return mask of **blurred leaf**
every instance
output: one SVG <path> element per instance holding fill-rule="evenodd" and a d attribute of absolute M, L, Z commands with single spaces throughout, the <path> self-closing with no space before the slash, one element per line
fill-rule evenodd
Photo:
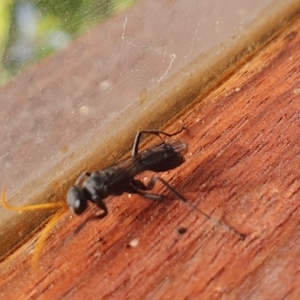
<path fill-rule="evenodd" d="M 0 56 L 1 60 L 0 73 L 0 85 L 4 84 L 8 79 L 19 72 L 19 71 L 30 63 L 42 58 L 63 47 L 72 39 L 104 20 L 111 15 L 122 11 L 131 5 L 137 0 L 0 0 Z M 29 19 L 30 24 L 26 27 L 23 22 L 25 18 Z M 27 35 L 21 31 L 28 28 L 31 30 Z M 27 11 L 22 10 L 26 7 Z"/>
<path fill-rule="evenodd" d="M 9 34 L 10 28 L 12 21 L 12 11 L 11 13 L 13 0 L 1 0 L 0 3 L 0 60 L 1 64 L 0 69 L 0 85 L 5 84 L 9 77 L 8 71 L 3 68 L 3 63 L 2 65 L 4 55 L 6 50 L 9 39 Z"/>

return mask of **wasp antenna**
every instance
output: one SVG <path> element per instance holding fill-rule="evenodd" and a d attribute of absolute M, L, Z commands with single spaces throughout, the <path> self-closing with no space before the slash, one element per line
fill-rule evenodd
<path fill-rule="evenodd" d="M 40 237 L 39 237 L 33 253 L 32 260 L 32 266 L 31 264 L 32 269 L 34 272 L 37 271 L 38 267 L 38 261 L 44 244 L 52 228 L 54 227 L 58 220 L 65 211 L 66 210 L 58 210 L 51 218 L 47 224 L 42 231 Z"/>
<path fill-rule="evenodd" d="M 7 203 L 5 195 L 6 195 L 6 190 L 5 188 L 2 192 L 1 197 L 2 206 L 6 209 L 8 210 L 15 211 L 28 211 L 43 210 L 47 210 L 57 208 L 61 208 L 67 205 L 66 204 L 66 203 L 62 201 L 49 203 L 36 204 L 24 206 L 11 206 L 11 205 Z"/>
<path fill-rule="evenodd" d="M 37 270 L 38 262 L 43 245 L 51 230 L 55 225 L 60 216 L 66 211 L 67 207 L 66 203 L 62 201 L 50 203 L 37 204 L 25 206 L 12 206 L 6 202 L 6 189 L 4 189 L 1 194 L 1 202 L 3 207 L 8 210 L 15 211 L 27 211 L 44 210 L 48 210 L 58 208 L 59 210 L 55 212 L 53 216 L 42 231 L 40 236 L 35 247 L 32 259 L 32 270 L 35 271 Z"/>

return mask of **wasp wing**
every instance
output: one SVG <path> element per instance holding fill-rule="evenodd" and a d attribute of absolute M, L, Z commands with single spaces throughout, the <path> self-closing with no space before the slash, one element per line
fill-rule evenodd
<path fill-rule="evenodd" d="M 176 140 L 165 142 L 153 146 L 143 151 L 137 155 L 131 157 L 126 160 L 122 161 L 115 165 L 109 168 L 114 174 L 111 183 L 113 185 L 117 182 L 132 178 L 138 174 L 146 170 L 150 170 L 156 172 L 161 172 L 169 170 L 177 167 L 184 162 L 184 158 L 182 152 L 187 151 L 187 143 Z"/>

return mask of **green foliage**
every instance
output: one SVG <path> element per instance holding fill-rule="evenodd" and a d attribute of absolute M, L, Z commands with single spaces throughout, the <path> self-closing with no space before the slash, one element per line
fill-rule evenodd
<path fill-rule="evenodd" d="M 6 82 L 22 68 L 48 55 L 63 46 L 70 40 L 85 32 L 88 29 L 114 14 L 126 9 L 129 5 L 133 4 L 136 0 L 0 0 L 0 86 Z M 31 25 L 34 29 L 28 35 L 28 41 L 24 40 L 26 35 L 22 34 L 17 26 L 18 22 L 17 18 L 16 9 L 22 6 L 27 5 L 35 17 Z M 20 52 L 26 52 L 27 49 L 22 49 L 22 44 L 29 47 L 29 53 L 28 58 L 21 58 L 13 55 L 18 46 Z M 54 42 L 56 37 L 58 41 L 61 36 L 61 44 Z"/>

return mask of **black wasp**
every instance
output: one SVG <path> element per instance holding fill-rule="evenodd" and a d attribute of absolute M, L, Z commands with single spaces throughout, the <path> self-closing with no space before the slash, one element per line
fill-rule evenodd
<path fill-rule="evenodd" d="M 181 153 L 187 149 L 187 145 L 185 142 L 174 140 L 157 144 L 139 153 L 138 149 L 141 137 L 145 133 L 157 135 L 165 135 L 169 137 L 176 135 L 184 129 L 180 130 L 172 134 L 157 130 L 149 130 L 139 131 L 136 136 L 133 146 L 131 157 L 105 169 L 97 171 L 92 173 L 88 172 L 83 172 L 76 181 L 75 185 L 69 189 L 67 196 L 67 203 L 72 211 L 76 214 L 80 214 L 86 210 L 88 201 L 94 203 L 107 214 L 107 208 L 103 200 L 110 195 L 118 196 L 124 193 L 138 194 L 151 199 L 163 201 L 166 198 L 162 195 L 147 192 L 154 187 L 156 181 L 159 181 L 170 189 L 175 195 L 183 197 L 165 181 L 156 175 L 152 177 L 149 183 L 146 185 L 141 181 L 133 177 L 146 170 L 157 172 L 163 172 L 177 167 L 182 164 L 185 160 Z M 84 177 L 88 177 L 81 186 L 80 184 Z"/>
<path fill-rule="evenodd" d="M 137 133 L 133 146 L 131 157 L 105 169 L 91 173 L 84 171 L 78 178 L 74 186 L 69 189 L 67 196 L 67 203 L 71 210 L 76 214 L 82 214 L 86 209 L 89 200 L 103 210 L 103 217 L 109 213 L 103 199 L 111 195 L 117 196 L 126 193 L 142 195 L 144 197 L 159 201 L 163 201 L 165 197 L 159 194 L 150 193 L 157 181 L 159 181 L 171 191 L 181 200 L 187 203 L 207 218 L 227 229 L 237 234 L 244 240 L 245 236 L 234 229 L 214 219 L 199 209 L 191 203 L 183 196 L 179 193 L 167 182 L 155 174 L 146 186 L 141 180 L 133 178 L 137 175 L 146 170 L 157 172 L 161 172 L 170 170 L 179 166 L 185 161 L 183 154 L 188 148 L 187 143 L 177 140 L 163 141 L 139 153 L 138 148 L 142 134 L 151 134 L 159 136 L 164 135 L 170 137 L 174 136 L 180 133 L 185 128 L 182 128 L 178 131 L 171 134 L 157 130 L 144 130 Z M 80 185 L 85 176 L 87 179 Z"/>
<path fill-rule="evenodd" d="M 131 157 L 105 169 L 91 173 L 84 171 L 78 178 L 74 186 L 69 189 L 67 196 L 67 204 L 74 213 L 79 215 L 85 211 L 89 200 L 103 210 L 102 218 L 108 213 L 107 208 L 104 202 L 105 198 L 111 195 L 120 195 L 124 193 L 138 194 L 156 201 L 163 201 L 165 197 L 159 194 L 150 193 L 157 181 L 159 181 L 181 200 L 189 205 L 211 221 L 236 234 L 243 240 L 246 236 L 225 224 L 211 217 L 199 209 L 178 192 L 167 182 L 155 174 L 146 186 L 142 181 L 134 178 L 135 176 L 146 170 L 157 172 L 161 172 L 170 170 L 179 166 L 185 161 L 183 154 L 188 148 L 187 143 L 177 140 L 163 141 L 139 153 L 139 145 L 142 134 L 151 134 L 159 136 L 164 135 L 170 137 L 174 136 L 180 133 L 184 128 L 180 130 L 172 134 L 157 130 L 145 130 L 137 133 L 133 146 Z M 65 211 L 66 204 L 64 201 L 48 203 L 36 204 L 25 206 L 12 206 L 8 204 L 5 198 L 6 190 L 4 189 L 1 195 L 1 201 L 4 208 L 15 211 L 26 211 L 45 210 L 59 208 L 42 232 L 35 249 L 32 261 L 35 269 L 37 266 L 38 258 L 44 242 L 50 230 Z M 182 234 L 186 232 L 186 228 L 180 228 L 177 233 Z M 83 177 L 87 177 L 85 181 Z"/>

